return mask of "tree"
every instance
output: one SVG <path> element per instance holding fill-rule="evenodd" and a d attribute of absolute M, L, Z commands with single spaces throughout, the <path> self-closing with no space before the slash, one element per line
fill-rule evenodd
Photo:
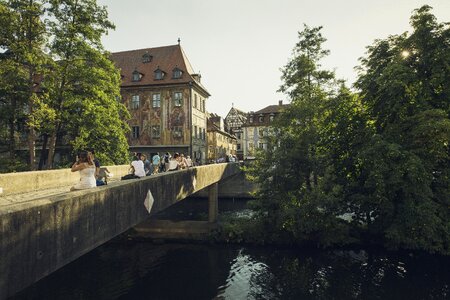
<path fill-rule="evenodd" d="M 275 124 L 272 148 L 258 156 L 259 159 L 249 172 L 262 186 L 255 205 L 259 217 L 273 235 L 280 234 L 296 241 L 308 240 L 323 244 L 362 241 L 380 243 L 388 247 L 426 250 L 431 252 L 450 253 L 450 154 L 449 83 L 450 77 L 450 25 L 437 23 L 428 5 L 414 11 L 411 20 L 413 31 L 378 41 L 368 48 L 368 56 L 361 60 L 360 74 L 356 84 L 360 94 L 354 94 L 341 83 L 334 81 L 331 73 L 318 70 L 318 59 L 325 53 L 320 46 L 324 40 L 319 34 L 319 29 L 305 28 L 295 50 L 296 54 L 283 71 L 284 84 L 280 88 L 291 97 L 291 107 L 279 117 Z"/>
<path fill-rule="evenodd" d="M 128 146 L 125 137 L 128 127 L 125 122 L 128 117 L 127 110 L 116 100 L 119 98 L 120 76 L 101 44 L 101 36 L 114 27 L 112 23 L 108 21 L 106 9 L 97 5 L 95 0 L 51 0 L 48 10 L 53 19 L 49 24 L 49 30 L 53 38 L 50 47 L 51 54 L 58 59 L 54 72 L 54 79 L 52 93 L 52 107 L 57 114 L 56 120 L 48 133 L 50 137 L 49 146 L 48 167 L 52 166 L 54 153 L 57 143 L 57 137 L 63 133 L 70 138 L 74 150 L 95 146 L 97 155 L 105 162 L 123 163 L 126 159 Z"/>
<path fill-rule="evenodd" d="M 29 0 L 11 0 L 1 2 L 2 17 L 0 19 L 2 25 L 0 45 L 5 51 L 0 68 L 4 76 L 3 81 L 3 99 L 7 99 L 8 105 L 4 106 L 6 113 L 12 113 L 9 117 L 9 128 L 10 158 L 14 161 L 15 145 L 15 128 L 20 123 L 20 119 L 24 118 L 27 129 L 29 160 L 29 167 L 32 171 L 35 167 L 35 151 L 36 131 L 41 123 L 38 103 L 42 103 L 45 94 L 39 85 L 40 79 L 45 76 L 48 63 L 48 57 L 44 52 L 44 46 L 46 39 L 45 25 L 42 19 L 44 10 L 41 1 Z"/>
<path fill-rule="evenodd" d="M 450 123 L 449 116 L 450 94 L 448 83 L 450 79 L 450 29 L 448 24 L 439 24 L 431 13 L 431 7 L 423 6 L 415 11 L 411 18 L 412 32 L 377 41 L 374 45 L 368 48 L 368 57 L 362 60 L 362 72 L 356 85 L 360 90 L 369 115 L 375 126 L 376 132 L 359 154 L 361 175 L 359 185 L 364 188 L 360 194 L 365 203 L 372 203 L 367 210 L 371 220 L 369 231 L 382 237 L 388 245 L 395 247 L 418 248 L 449 253 L 449 206 L 450 182 L 449 175 L 450 159 L 449 155 Z"/>
<path fill-rule="evenodd" d="M 293 57 L 283 69 L 282 74 L 283 83 L 279 90 L 288 95 L 291 101 L 290 106 L 274 121 L 274 134 L 269 144 L 269 150 L 259 154 L 256 164 L 249 168 L 249 173 L 259 182 L 261 187 L 255 207 L 261 219 L 266 221 L 267 227 L 275 225 L 274 235 L 287 234 L 293 241 L 300 242 L 306 240 L 312 240 L 319 243 L 327 244 L 335 240 L 340 240 L 346 227 L 335 217 L 338 212 L 335 208 L 337 198 L 323 197 L 322 179 L 326 171 L 325 156 L 321 133 L 325 132 L 324 119 L 330 112 L 330 99 L 338 94 L 339 86 L 332 71 L 321 70 L 320 60 L 329 53 L 321 47 L 326 39 L 320 34 L 321 27 L 311 28 L 305 25 L 303 31 L 299 33 L 299 41 L 293 51 Z"/>

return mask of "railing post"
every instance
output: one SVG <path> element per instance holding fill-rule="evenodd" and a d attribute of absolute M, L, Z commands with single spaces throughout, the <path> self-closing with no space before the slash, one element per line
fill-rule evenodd
<path fill-rule="evenodd" d="M 217 222 L 218 216 L 218 183 L 215 183 L 208 187 L 208 195 L 209 211 L 208 209 L 209 216 L 208 221 L 212 223 L 213 223 Z"/>

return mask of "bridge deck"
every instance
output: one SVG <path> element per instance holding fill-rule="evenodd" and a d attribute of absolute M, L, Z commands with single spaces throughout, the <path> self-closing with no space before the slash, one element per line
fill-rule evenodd
<path fill-rule="evenodd" d="M 25 192 L 19 192 L 12 194 L 0 196 L 0 213 L 3 209 L 7 209 L 9 206 L 22 203 L 29 202 L 43 198 L 47 198 L 52 196 L 63 195 L 69 193 L 71 193 L 70 189 L 75 183 L 69 185 L 65 184 L 59 187 L 45 188 L 37 190 Z M 115 177 L 109 179 L 108 184 L 109 185 L 113 186 L 119 182 L 120 182 L 120 178 L 113 178 Z"/>

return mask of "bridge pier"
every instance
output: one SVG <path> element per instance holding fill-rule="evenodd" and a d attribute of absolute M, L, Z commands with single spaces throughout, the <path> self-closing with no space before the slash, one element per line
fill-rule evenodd
<path fill-rule="evenodd" d="M 208 221 L 211 223 L 216 223 L 218 219 L 218 183 L 215 183 L 208 187 L 208 218 L 209 216 Z"/>

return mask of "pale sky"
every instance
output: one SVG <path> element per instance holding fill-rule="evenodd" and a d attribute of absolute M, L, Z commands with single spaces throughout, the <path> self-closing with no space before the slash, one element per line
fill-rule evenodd
<path fill-rule="evenodd" d="M 232 106 L 247 112 L 259 110 L 269 105 L 278 104 L 279 99 L 288 104 L 286 96 L 276 92 L 281 84 L 281 68 L 287 63 L 298 38 L 298 32 L 303 30 L 303 24 L 313 27 L 323 26 L 322 33 L 327 40 L 324 47 L 332 52 L 323 62 L 323 66 L 328 69 L 334 69 L 338 78 L 345 79 L 350 86 L 356 78 L 355 66 L 359 65 L 358 58 L 364 56 L 367 46 L 373 44 L 375 39 L 382 39 L 411 30 L 409 20 L 413 10 L 427 4 L 434 8 L 432 12 L 439 22 L 450 22 L 450 0 L 252 0 L 98 0 L 99 4 L 107 6 L 110 20 L 116 25 L 116 29 L 103 38 L 105 49 L 111 52 L 172 45 L 177 44 L 177 39 L 181 38 L 181 45 L 196 72 L 201 72 L 202 82 L 211 95 L 207 102 L 207 110 L 225 117 Z"/>

